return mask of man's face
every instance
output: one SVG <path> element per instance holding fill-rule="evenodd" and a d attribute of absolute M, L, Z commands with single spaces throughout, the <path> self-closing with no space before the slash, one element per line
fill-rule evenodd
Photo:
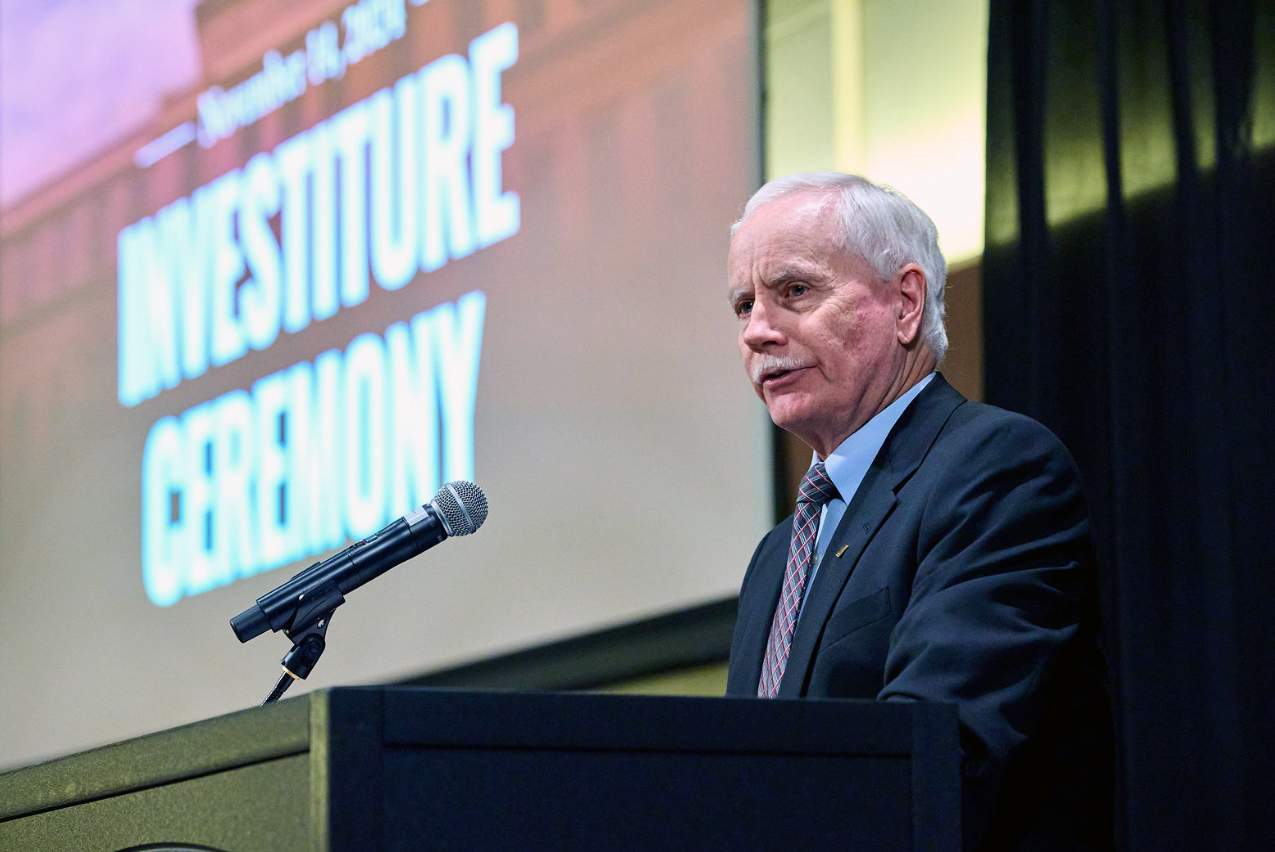
<path fill-rule="evenodd" d="M 905 351 L 898 338 L 896 320 L 902 310 L 897 287 L 881 281 L 866 263 L 838 248 L 833 206 L 822 193 L 804 192 L 783 197 L 759 207 L 741 226 L 731 242 L 728 265 L 731 303 L 739 322 L 739 347 L 747 373 L 775 423 L 798 436 L 823 457 L 891 401 L 905 364 Z"/>

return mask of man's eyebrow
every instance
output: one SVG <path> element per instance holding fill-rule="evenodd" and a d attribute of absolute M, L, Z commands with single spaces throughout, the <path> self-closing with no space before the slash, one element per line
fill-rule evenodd
<path fill-rule="evenodd" d="M 794 282 L 812 282 L 820 277 L 818 268 L 795 265 L 788 265 L 779 268 L 772 273 L 767 275 L 760 285 L 767 289 L 777 289 Z M 752 284 L 744 286 L 731 288 L 728 292 L 728 303 L 733 304 L 740 298 L 752 295 L 754 290 Z"/>
<path fill-rule="evenodd" d="M 816 283 L 824 277 L 822 270 L 816 265 L 787 265 L 776 269 L 765 277 L 761 284 L 768 289 L 778 289 L 788 284 L 796 282 L 809 283 Z"/>
<path fill-rule="evenodd" d="M 763 282 L 764 286 L 774 288 L 796 281 L 808 281 L 811 277 L 811 270 L 793 266 L 789 266 L 778 269 Z"/>

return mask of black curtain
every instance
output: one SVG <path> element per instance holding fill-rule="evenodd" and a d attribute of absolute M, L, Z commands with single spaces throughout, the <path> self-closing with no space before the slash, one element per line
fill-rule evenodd
<path fill-rule="evenodd" d="M 990 10 L 984 323 L 986 401 L 1032 415 L 1050 426 L 1071 448 L 1086 479 L 1103 568 L 1103 599 L 1119 731 L 1120 845 L 1133 851 L 1275 849 L 1275 558 L 1275 16 L 1275 2 L 993 0 Z"/>

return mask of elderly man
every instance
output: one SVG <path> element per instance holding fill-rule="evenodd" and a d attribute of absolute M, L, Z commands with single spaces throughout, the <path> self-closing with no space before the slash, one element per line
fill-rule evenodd
<path fill-rule="evenodd" d="M 1112 847 L 1113 747 L 1105 662 L 1100 651 L 1094 560 L 1087 510 L 1073 459 L 1049 431 L 1030 419 L 965 399 L 935 371 L 948 345 L 943 324 L 944 261 L 933 222 L 909 200 L 858 177 L 820 172 L 772 181 L 753 195 L 733 233 L 729 256 L 730 302 L 739 321 L 739 348 L 749 377 L 775 423 L 812 446 L 815 458 L 800 487 L 797 511 L 761 540 L 744 579 L 731 654 L 728 695 L 807 696 L 955 702 L 961 719 L 964 833 L 966 849 L 1099 849 Z"/>

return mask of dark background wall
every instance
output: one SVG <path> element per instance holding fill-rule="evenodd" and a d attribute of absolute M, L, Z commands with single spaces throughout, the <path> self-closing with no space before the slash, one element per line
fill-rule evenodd
<path fill-rule="evenodd" d="M 1275 790 L 1270 781 L 1275 660 L 1267 627 L 1275 591 L 1271 557 L 1275 394 L 1270 368 L 1275 340 L 1268 327 L 1275 305 L 1275 214 L 1270 199 L 1275 187 L 1275 5 L 1270 2 L 998 2 L 992 3 L 989 42 L 987 244 L 984 260 L 985 381 L 987 401 L 1028 413 L 1049 425 L 1071 447 L 1087 480 L 1104 571 L 1104 596 L 1121 744 L 1122 839 L 1132 850 L 1275 849 Z"/>

